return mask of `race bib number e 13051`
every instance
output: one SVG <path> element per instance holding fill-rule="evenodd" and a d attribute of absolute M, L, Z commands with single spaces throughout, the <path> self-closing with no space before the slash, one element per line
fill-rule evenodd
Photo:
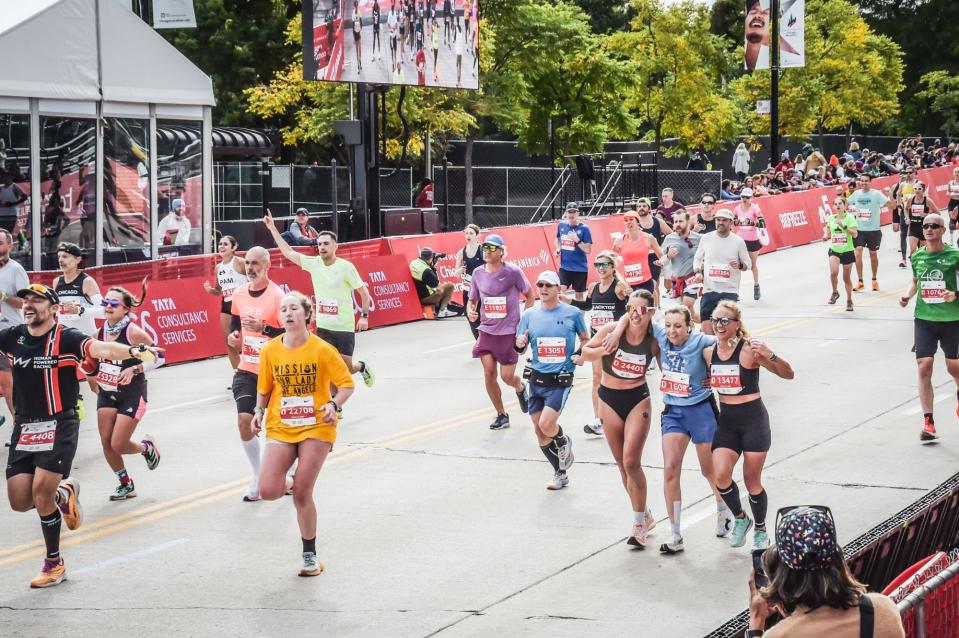
<path fill-rule="evenodd" d="M 536 339 L 537 355 L 537 359 L 539 363 L 548 364 L 563 364 L 566 360 L 566 339 L 563 337 L 540 337 Z"/>

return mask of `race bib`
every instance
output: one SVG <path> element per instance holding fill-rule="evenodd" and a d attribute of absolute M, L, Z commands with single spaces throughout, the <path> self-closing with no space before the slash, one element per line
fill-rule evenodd
<path fill-rule="evenodd" d="M 925 211 L 925 206 L 921 204 L 918 205 L 914 204 L 911 207 L 911 211 L 914 216 L 922 216 Z"/>
<path fill-rule="evenodd" d="M 548 364 L 561 364 L 566 362 L 566 339 L 563 337 L 539 337 L 537 340 L 537 359 L 539 363 Z"/>
<path fill-rule="evenodd" d="M 870 209 L 866 208 L 858 209 L 858 214 L 857 216 L 860 221 L 870 221 L 872 217 L 872 213 Z"/>
<path fill-rule="evenodd" d="M 593 310 L 591 314 L 591 329 L 597 330 L 605 325 L 614 321 L 613 312 L 604 310 Z"/>
<path fill-rule="evenodd" d="M 244 335 L 242 347 L 242 360 L 247 363 L 259 365 L 260 359 L 260 352 L 262 348 L 267 342 L 268 338 L 252 335 Z"/>
<path fill-rule="evenodd" d="M 504 319 L 507 315 L 507 302 L 506 297 L 485 297 L 483 300 L 483 304 L 484 314 L 487 319 Z"/>
<path fill-rule="evenodd" d="M 97 384 L 103 389 L 110 391 L 117 391 L 119 384 L 119 378 L 121 371 L 120 366 L 110 362 L 100 362 L 96 380 Z"/>
<path fill-rule="evenodd" d="M 624 273 L 626 282 L 632 285 L 643 283 L 644 275 L 644 263 L 628 264 L 624 266 Z"/>
<path fill-rule="evenodd" d="M 729 282 L 731 279 L 731 268 L 729 264 L 719 263 L 714 263 L 709 266 L 707 270 L 707 276 L 712 280 L 718 282 Z"/>
<path fill-rule="evenodd" d="M 959 183 L 953 182 L 949 183 L 948 191 L 951 199 L 959 199 Z"/>
<path fill-rule="evenodd" d="M 612 363 L 611 368 L 620 378 L 627 379 L 636 379 L 645 376 L 647 359 L 646 355 L 626 352 L 619 348 L 614 356 Z"/>
<path fill-rule="evenodd" d="M 740 365 L 732 364 L 734 365 L 712 365 L 710 372 L 710 387 L 716 390 L 719 394 L 730 395 L 738 394 L 742 391 L 740 372 Z"/>
<path fill-rule="evenodd" d="M 571 251 L 576 248 L 576 243 L 575 239 L 573 239 L 577 237 L 572 231 L 570 234 L 566 235 L 561 238 L 561 250 Z"/>
<path fill-rule="evenodd" d="M 838 246 L 845 246 L 847 243 L 847 235 L 844 233 L 833 232 L 831 236 L 831 244 Z"/>
<path fill-rule="evenodd" d="M 55 420 L 32 423 L 23 423 L 21 426 L 21 432 L 16 446 L 16 450 L 26 452 L 41 452 L 52 451 L 55 443 L 57 422 Z"/>
<path fill-rule="evenodd" d="M 339 313 L 339 304 L 337 300 L 317 300 L 317 314 L 320 316 L 337 317 Z"/>
<path fill-rule="evenodd" d="M 928 304 L 938 304 L 945 303 L 945 297 L 947 290 L 945 281 L 940 280 L 936 281 L 930 281 L 922 280 L 920 283 L 920 291 L 922 300 Z"/>
<path fill-rule="evenodd" d="M 228 302 L 228 303 L 232 301 L 233 294 L 237 288 L 235 287 L 231 288 L 222 288 L 222 297 L 223 301 Z"/>
<path fill-rule="evenodd" d="M 660 389 L 662 393 L 681 398 L 689 396 L 689 382 L 690 378 L 689 374 L 665 370 L 662 374 Z"/>
<path fill-rule="evenodd" d="M 295 396 L 293 397 L 282 397 L 280 408 L 280 422 L 284 425 L 297 427 L 312 426 L 317 423 L 313 396 Z"/>

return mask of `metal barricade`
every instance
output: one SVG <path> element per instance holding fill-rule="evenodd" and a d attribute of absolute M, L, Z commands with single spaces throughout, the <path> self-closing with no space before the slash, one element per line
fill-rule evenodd
<path fill-rule="evenodd" d="M 897 607 L 902 617 L 907 638 L 954 638 L 959 635 L 959 578 L 959 559 L 924 583 L 898 603 Z M 954 559 L 957 552 L 953 552 Z"/>

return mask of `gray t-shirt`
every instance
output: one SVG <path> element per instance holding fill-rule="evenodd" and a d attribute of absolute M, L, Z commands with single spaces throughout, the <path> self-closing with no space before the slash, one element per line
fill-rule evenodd
<path fill-rule="evenodd" d="M 702 270 L 703 276 L 704 292 L 713 292 L 738 294 L 742 271 L 732 266 L 730 262 L 737 259 L 744 264 L 746 270 L 751 269 L 751 261 L 744 240 L 735 233 L 731 233 L 725 238 L 720 237 L 717 231 L 713 231 L 702 236 L 695 257 L 695 267 L 697 271 Z"/>
<path fill-rule="evenodd" d="M 685 240 L 675 232 L 674 232 L 665 237 L 662 247 L 664 253 L 668 254 L 670 247 L 678 247 L 678 252 L 675 257 L 669 259 L 672 276 L 677 278 L 689 276 L 693 271 L 694 267 L 694 257 L 702 236 L 696 232 L 690 232 Z"/>
<path fill-rule="evenodd" d="M 20 264 L 11 259 L 4 266 L 0 267 L 0 291 L 4 292 L 11 297 L 15 297 L 17 292 L 29 285 L 29 279 L 25 270 Z M 21 310 L 12 306 L 8 301 L 2 301 L 0 305 L 0 329 L 18 325 L 24 323 Z"/>

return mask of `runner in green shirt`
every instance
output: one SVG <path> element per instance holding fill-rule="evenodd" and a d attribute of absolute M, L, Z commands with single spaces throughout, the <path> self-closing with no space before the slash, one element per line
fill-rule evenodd
<path fill-rule="evenodd" d="M 920 435 L 921 441 L 929 441 L 937 438 L 933 415 L 934 397 L 932 382 L 933 362 L 937 348 L 942 347 L 946 360 L 946 368 L 954 379 L 959 397 L 959 302 L 957 298 L 957 270 L 959 266 L 959 249 L 944 243 L 945 223 L 944 217 L 936 212 L 924 217 L 922 228 L 925 245 L 911 256 L 913 281 L 906 294 L 900 300 L 900 305 L 906 307 L 910 299 L 918 293 L 915 309 L 914 346 L 917 360 L 919 381 L 919 397 L 924 415 L 924 425 Z M 959 406 L 956 411 L 959 417 Z"/>
<path fill-rule="evenodd" d="M 828 255 L 830 268 L 830 277 L 832 288 L 832 293 L 828 302 L 830 305 L 835 304 L 839 297 L 838 286 L 838 278 L 839 266 L 842 265 L 844 285 L 847 297 L 846 310 L 853 311 L 851 271 L 852 266 L 855 262 L 855 250 L 854 241 L 858 234 L 858 222 L 856 216 L 848 211 L 846 201 L 844 197 L 837 195 L 833 202 L 834 214 L 827 217 L 822 239 L 829 245 Z"/>
<path fill-rule="evenodd" d="M 318 256 L 305 255 L 293 250 L 282 237 L 275 225 L 271 214 L 268 208 L 263 220 L 284 257 L 296 264 L 310 274 L 314 291 L 317 335 L 337 349 L 353 375 L 359 371 L 367 387 L 372 387 L 376 378 L 367 362 L 353 360 L 355 341 L 355 332 L 368 330 L 368 314 L 373 305 L 368 289 L 352 263 L 336 256 L 336 235 L 329 231 L 322 231 L 317 238 Z M 354 326 L 354 290 L 359 292 L 361 300 L 361 316 Z"/>

